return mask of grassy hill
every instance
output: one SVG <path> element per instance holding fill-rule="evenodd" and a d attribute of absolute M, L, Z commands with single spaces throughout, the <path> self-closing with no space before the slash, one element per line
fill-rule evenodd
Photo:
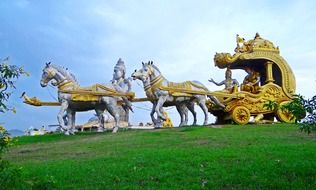
<path fill-rule="evenodd" d="M 57 184 L 58 189 L 201 189 L 312 189 L 316 187 L 316 136 L 301 133 L 295 125 L 286 125 L 268 125 L 226 126 L 222 128 L 198 127 L 188 127 L 145 131 L 141 130 L 131 130 L 121 131 L 117 134 L 105 133 L 85 133 L 72 136 L 66 136 L 58 134 L 30 137 L 18 137 L 18 145 L 14 147 L 6 154 L 6 158 L 24 169 L 24 174 L 28 179 L 37 176 L 53 176 Z"/>

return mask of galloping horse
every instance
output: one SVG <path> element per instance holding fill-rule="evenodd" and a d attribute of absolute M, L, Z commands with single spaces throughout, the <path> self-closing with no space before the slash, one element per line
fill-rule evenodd
<path fill-rule="evenodd" d="M 184 103 L 182 102 L 170 101 L 166 100 L 163 105 L 164 107 L 175 106 L 180 116 L 181 120 L 179 126 L 182 126 L 187 125 L 188 121 L 188 108 L 192 113 L 194 117 L 194 120 L 193 125 L 197 124 L 196 123 L 196 113 L 194 110 L 194 102 L 189 101 Z M 142 81 L 144 88 L 145 93 L 146 95 L 150 100 L 153 105 L 153 108 L 157 106 L 157 100 L 158 100 L 152 92 L 152 89 L 151 89 L 149 77 L 144 77 L 143 73 L 142 69 L 138 71 L 136 70 L 132 73 L 131 77 L 135 80 L 137 79 Z M 158 120 L 154 117 L 155 110 L 156 109 L 152 109 L 150 115 L 153 122 L 154 126 L 158 126 L 161 125 L 161 121 L 159 117 Z"/>
<path fill-rule="evenodd" d="M 207 92 L 208 90 L 203 84 L 197 81 L 189 81 L 182 83 L 177 83 L 171 82 L 164 78 L 158 68 L 151 62 L 146 63 L 142 63 L 142 68 L 136 73 L 145 80 L 149 79 L 151 91 L 154 96 L 158 101 L 153 105 L 152 112 L 155 112 L 157 115 L 157 119 L 165 120 L 166 119 L 163 114 L 163 106 L 166 101 L 171 102 L 196 102 L 204 112 L 204 125 L 208 124 L 208 111 L 206 105 L 206 95 L 195 94 L 185 93 L 180 90 L 194 90 L 198 91 Z M 222 107 L 216 97 L 208 96 L 209 98 L 217 104 Z M 170 88 L 172 90 L 166 90 L 166 88 Z M 193 105 L 193 103 L 190 104 Z"/>
<path fill-rule="evenodd" d="M 80 87 L 73 74 L 72 74 L 67 70 L 61 67 L 47 63 L 45 67 L 44 67 L 40 84 L 43 87 L 47 87 L 49 80 L 53 85 L 58 87 L 58 99 L 61 104 L 61 107 L 57 117 L 59 124 L 64 131 L 66 135 L 74 134 L 75 118 L 75 113 L 78 111 L 82 111 L 95 110 L 98 116 L 100 124 L 98 131 L 101 132 L 104 130 L 104 122 L 103 113 L 106 109 L 114 118 L 115 122 L 113 133 L 117 132 L 119 124 L 119 114 L 117 108 L 117 98 L 108 96 L 94 96 L 73 94 L 64 92 L 65 91 L 70 91 L 80 89 Z M 96 92 L 107 92 L 103 89 L 98 87 L 98 85 L 94 85 Z M 87 101 L 79 101 L 74 98 L 76 95 L 82 98 L 87 99 L 92 99 Z M 63 117 L 65 112 L 67 113 L 68 122 L 66 126 Z"/>

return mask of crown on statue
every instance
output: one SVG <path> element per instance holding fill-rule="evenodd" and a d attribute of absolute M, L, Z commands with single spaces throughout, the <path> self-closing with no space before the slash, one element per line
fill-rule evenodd
<path fill-rule="evenodd" d="M 119 60 L 118 59 L 116 66 L 115 64 L 115 68 L 117 68 L 124 71 L 125 73 L 126 69 L 124 62 L 120 57 Z"/>

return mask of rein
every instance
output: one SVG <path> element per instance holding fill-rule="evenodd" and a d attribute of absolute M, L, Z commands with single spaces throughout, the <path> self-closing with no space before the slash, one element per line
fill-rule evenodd
<path fill-rule="evenodd" d="M 152 91 L 153 91 L 160 88 L 161 86 L 162 88 L 162 83 L 164 79 L 161 75 L 155 78 L 155 79 L 150 82 L 150 87 L 151 85 Z"/>
<path fill-rule="evenodd" d="M 67 87 L 71 86 L 75 86 L 74 85 L 72 81 L 69 81 L 66 79 L 62 81 L 57 84 L 58 88 L 58 90 L 63 90 Z"/>
<path fill-rule="evenodd" d="M 150 84 L 145 86 L 144 85 L 144 89 L 147 97 L 153 100 L 156 99 L 154 95 Z"/>

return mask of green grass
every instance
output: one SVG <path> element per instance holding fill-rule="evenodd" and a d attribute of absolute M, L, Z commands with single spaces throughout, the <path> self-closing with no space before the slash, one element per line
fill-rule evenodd
<path fill-rule="evenodd" d="M 53 176 L 57 183 L 57 189 L 314 189 L 316 185 L 316 136 L 301 133 L 295 125 L 259 125 L 236 126 L 230 125 L 223 128 L 195 127 L 189 127 L 146 131 L 140 130 L 133 130 L 121 131 L 117 134 L 105 133 L 86 133 L 73 136 L 66 136 L 59 134 L 31 137 L 24 137 L 18 138 L 18 144 L 6 154 L 6 158 L 10 160 L 17 165 L 23 167 L 26 178 L 41 176 Z"/>

